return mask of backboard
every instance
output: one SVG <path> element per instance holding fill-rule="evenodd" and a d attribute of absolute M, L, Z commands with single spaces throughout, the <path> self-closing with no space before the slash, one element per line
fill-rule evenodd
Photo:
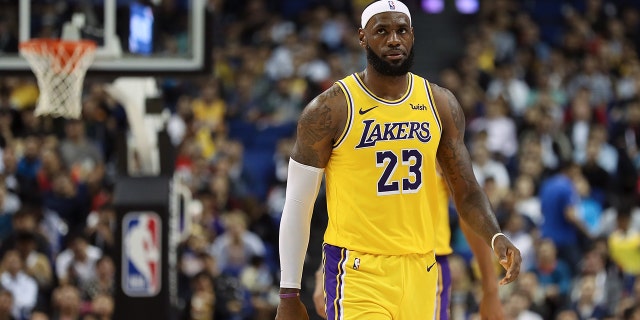
<path fill-rule="evenodd" d="M 28 63 L 18 52 L 17 44 L 35 38 L 61 38 L 66 22 L 77 26 L 80 31 L 80 38 L 95 41 L 98 45 L 95 60 L 89 70 L 89 74 L 134 75 L 138 74 L 149 75 L 172 73 L 184 74 L 201 73 L 210 67 L 210 57 L 207 33 L 208 15 L 205 0 L 8 0 L 0 0 L 0 74 L 9 71 L 16 73 L 31 72 Z"/>

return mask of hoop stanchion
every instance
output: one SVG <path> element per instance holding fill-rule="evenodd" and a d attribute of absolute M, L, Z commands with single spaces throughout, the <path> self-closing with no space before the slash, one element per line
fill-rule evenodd
<path fill-rule="evenodd" d="M 53 39 L 35 39 L 20 43 L 20 52 L 26 59 L 37 78 L 40 95 L 35 112 L 35 116 L 50 115 L 54 117 L 79 118 L 82 110 L 81 98 L 83 83 L 86 72 L 94 59 L 97 44 L 91 41 L 68 41 Z"/>

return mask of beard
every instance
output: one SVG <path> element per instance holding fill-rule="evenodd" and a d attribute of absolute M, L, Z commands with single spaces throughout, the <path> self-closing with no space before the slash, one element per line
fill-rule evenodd
<path fill-rule="evenodd" d="M 366 48 L 367 61 L 377 72 L 385 76 L 401 76 L 405 75 L 409 72 L 413 65 L 414 61 L 414 51 L 412 47 L 406 59 L 399 64 L 392 64 L 385 60 L 379 56 L 367 45 Z"/>

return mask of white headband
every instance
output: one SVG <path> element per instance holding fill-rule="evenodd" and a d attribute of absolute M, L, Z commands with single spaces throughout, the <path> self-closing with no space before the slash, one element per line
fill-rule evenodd
<path fill-rule="evenodd" d="M 409 19 L 409 23 L 411 24 L 411 15 L 407 6 L 403 3 L 399 1 L 387 0 L 381 0 L 371 4 L 367 7 L 364 10 L 361 17 L 361 27 L 364 29 L 369 20 L 375 15 L 380 13 L 387 12 L 398 12 L 403 13 L 407 15 Z"/>

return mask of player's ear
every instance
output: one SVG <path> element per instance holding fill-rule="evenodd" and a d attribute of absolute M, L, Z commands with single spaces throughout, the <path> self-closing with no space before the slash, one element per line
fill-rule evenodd
<path fill-rule="evenodd" d="M 366 48 L 366 37 L 365 32 L 363 28 L 359 28 L 359 43 L 361 47 Z"/>

